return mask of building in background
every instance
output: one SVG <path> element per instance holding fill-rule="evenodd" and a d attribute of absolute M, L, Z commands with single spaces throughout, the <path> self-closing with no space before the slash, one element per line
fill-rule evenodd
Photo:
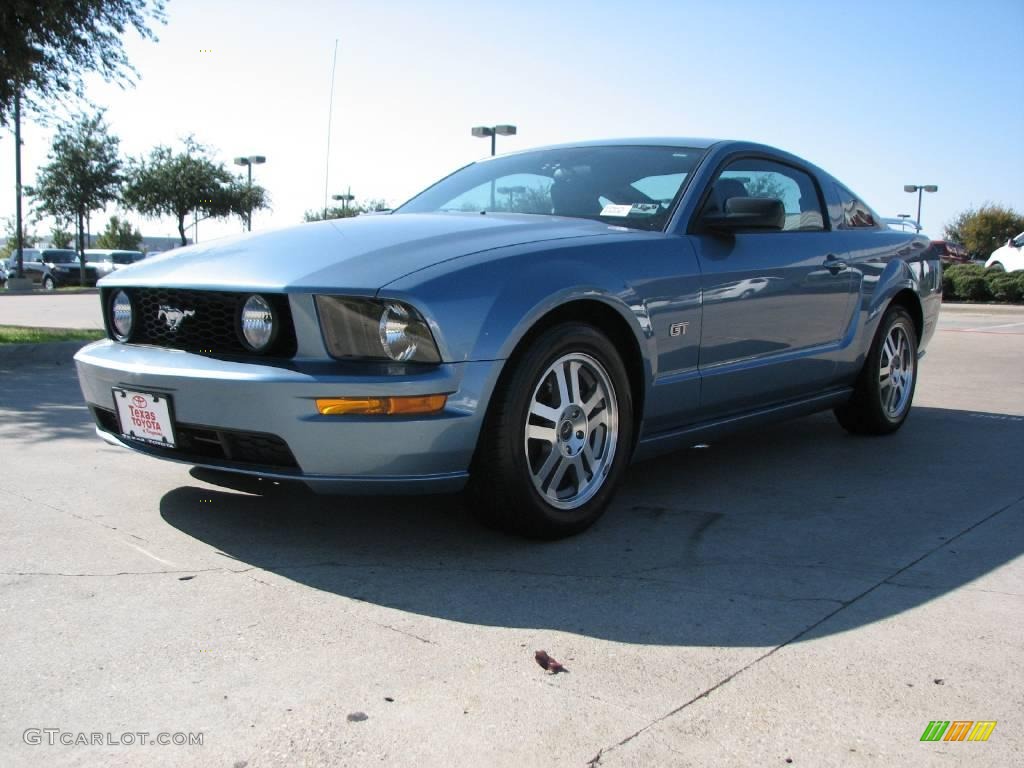
<path fill-rule="evenodd" d="M 173 249 L 181 246 L 180 237 L 156 237 L 144 236 L 140 248 L 144 253 L 161 252 Z M 186 244 L 190 245 L 194 242 L 189 237 Z"/>

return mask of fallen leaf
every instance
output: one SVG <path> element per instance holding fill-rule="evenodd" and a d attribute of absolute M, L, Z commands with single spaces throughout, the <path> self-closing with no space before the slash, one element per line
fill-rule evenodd
<path fill-rule="evenodd" d="M 568 671 L 562 664 L 549 655 L 543 650 L 539 650 L 535 652 L 535 659 L 541 667 L 552 674 Z"/>

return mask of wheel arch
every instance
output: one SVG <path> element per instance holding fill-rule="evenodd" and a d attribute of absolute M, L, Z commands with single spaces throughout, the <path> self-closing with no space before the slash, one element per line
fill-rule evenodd
<path fill-rule="evenodd" d="M 588 297 L 571 299 L 546 310 L 526 324 L 522 332 L 509 343 L 510 349 L 506 356 L 492 393 L 499 391 L 515 368 L 517 361 L 534 340 L 548 329 L 563 322 L 581 322 L 595 327 L 605 335 L 619 351 L 629 379 L 636 427 L 633 438 L 634 445 L 640 430 L 650 374 L 649 364 L 643 353 L 639 328 L 628 320 L 621 310 L 599 298 Z"/>
<path fill-rule="evenodd" d="M 924 329 L 924 317 L 923 310 L 920 299 L 916 293 L 909 288 L 903 288 L 895 293 L 889 301 L 886 308 L 893 306 L 901 306 L 907 310 L 911 317 L 914 323 L 917 340 L 919 347 L 922 341 Z"/>

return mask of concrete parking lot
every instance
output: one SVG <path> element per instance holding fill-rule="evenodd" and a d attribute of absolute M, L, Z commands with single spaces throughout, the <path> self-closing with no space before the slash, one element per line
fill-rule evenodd
<path fill-rule="evenodd" d="M 70 364 L 25 364 L 0 357 L 0 433 L 5 471 L 0 506 L 5 545 L 0 552 L 0 765 L 293 766 L 297 765 L 700 766 L 1014 765 L 1024 739 L 1024 311 L 947 310 L 921 370 L 914 410 L 903 430 L 887 439 L 848 437 L 827 413 L 636 465 L 605 519 L 583 536 L 556 543 L 528 542 L 478 528 L 459 498 L 320 498 L 293 487 L 245 483 L 229 489 L 219 478 L 108 446 L 94 436 Z M 998 721 L 988 742 L 920 742 L 932 720 Z M 202 734 L 202 745 L 149 745 L 159 733 Z M 533 661 L 542 648 L 570 671 L 550 676 Z M 58 729 L 56 743 L 27 743 L 26 729 Z M 63 744 L 60 734 L 103 734 L 102 744 Z"/>

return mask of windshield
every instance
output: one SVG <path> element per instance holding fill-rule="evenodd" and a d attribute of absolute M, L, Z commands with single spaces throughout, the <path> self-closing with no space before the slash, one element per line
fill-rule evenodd
<path fill-rule="evenodd" d="M 688 148 L 651 146 L 590 146 L 526 152 L 476 163 L 460 170 L 439 182 L 397 209 L 395 213 L 459 212 L 464 213 L 503 212 L 588 218 L 637 229 L 660 230 L 664 228 L 674 203 L 687 178 L 704 151 Z"/>
<path fill-rule="evenodd" d="M 48 250 L 43 252 L 42 260 L 49 263 L 62 264 L 78 263 L 78 256 L 76 252 L 72 250 Z"/>
<path fill-rule="evenodd" d="M 131 264 L 139 258 L 141 258 L 141 253 L 121 252 L 123 253 L 113 253 L 113 260 L 115 264 Z"/>

